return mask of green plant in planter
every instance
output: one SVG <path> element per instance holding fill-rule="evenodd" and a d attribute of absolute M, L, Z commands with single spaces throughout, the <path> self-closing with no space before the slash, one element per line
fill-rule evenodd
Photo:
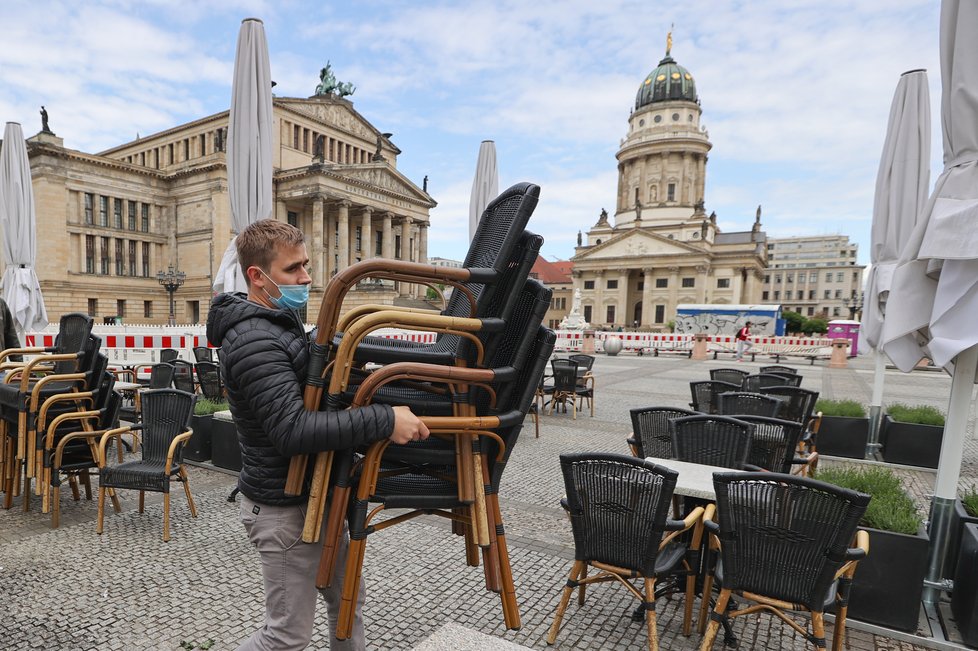
<path fill-rule="evenodd" d="M 842 400 L 824 399 L 819 399 L 816 403 L 815 408 L 815 412 L 821 412 L 823 416 L 832 416 L 862 418 L 866 417 L 866 411 L 864 406 L 859 402 L 849 399 Z"/>
<path fill-rule="evenodd" d="M 228 403 L 225 401 L 214 401 L 206 399 L 199 399 L 196 403 L 194 409 L 194 415 L 199 416 L 203 416 L 212 415 L 219 411 L 223 411 L 228 409 Z"/>
<path fill-rule="evenodd" d="M 961 495 L 961 501 L 968 514 L 973 517 L 978 517 L 978 485 L 973 484 Z"/>
<path fill-rule="evenodd" d="M 872 498 L 861 523 L 870 528 L 913 535 L 919 531 L 923 521 L 913 501 L 907 494 L 896 475 L 890 469 L 878 467 L 840 467 L 819 468 L 816 479 L 870 495 Z"/>
<path fill-rule="evenodd" d="M 945 414 L 936 408 L 928 405 L 907 405 L 900 403 L 894 403 L 887 406 L 886 413 L 895 421 L 907 423 L 940 426 L 945 425 Z"/>

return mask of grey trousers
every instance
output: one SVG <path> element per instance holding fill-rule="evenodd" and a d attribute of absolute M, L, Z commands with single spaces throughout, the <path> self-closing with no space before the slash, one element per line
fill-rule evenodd
<path fill-rule="evenodd" d="M 736 340 L 736 353 L 735 358 L 739 360 L 743 358 L 743 356 L 753 345 L 751 341 L 747 340 Z"/>
<path fill-rule="evenodd" d="M 309 645 L 313 630 L 317 599 L 315 581 L 323 543 L 308 544 L 301 541 L 306 505 L 284 507 L 256 504 L 241 493 L 240 516 L 250 540 L 260 553 L 265 597 L 265 625 L 238 647 L 239 651 L 287 651 L 304 649 Z M 349 640 L 338 641 L 334 634 L 338 620 L 349 538 L 344 527 L 331 586 L 319 591 L 327 605 L 331 650 L 361 651 L 365 648 L 362 611 L 365 589 L 361 579 L 352 635 Z"/>

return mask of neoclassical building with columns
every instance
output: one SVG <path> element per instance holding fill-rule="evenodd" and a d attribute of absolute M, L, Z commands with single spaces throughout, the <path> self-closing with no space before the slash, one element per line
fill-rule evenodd
<path fill-rule="evenodd" d="M 670 36 L 665 57 L 641 83 L 629 119 L 628 131 L 618 150 L 618 188 L 613 224 L 604 208 L 598 220 L 586 234 L 580 234 L 573 261 L 574 288 L 581 290 L 584 319 L 597 327 L 639 327 L 646 330 L 663 330 L 675 317 L 678 303 L 760 303 L 764 268 L 768 265 L 766 235 L 761 229 L 759 206 L 752 229 L 744 232 L 722 232 L 717 225 L 716 214 L 705 210 L 706 165 L 712 144 L 700 122 L 702 110 L 692 74 L 672 58 Z"/>
<path fill-rule="evenodd" d="M 68 149 L 56 134 L 42 131 L 28 140 L 39 236 L 37 270 L 51 321 L 68 311 L 82 311 L 97 317 L 121 316 L 126 323 L 166 323 L 169 314 L 168 297 L 155 275 L 171 266 L 186 273 L 186 282 L 175 294 L 176 323 L 205 322 L 213 278 L 232 235 L 225 150 L 229 113 L 225 111 L 93 154 Z M 430 194 L 397 171 L 398 148 L 359 113 L 348 99 L 329 95 L 306 98 L 273 98 L 273 218 L 296 225 L 304 232 L 311 261 L 312 288 L 307 320 L 315 321 L 326 281 L 338 270 L 363 259 L 379 257 L 426 262 L 429 210 L 436 205 Z M 424 297 L 425 288 L 387 281 L 362 283 L 351 294 L 347 303 L 411 303 Z"/>

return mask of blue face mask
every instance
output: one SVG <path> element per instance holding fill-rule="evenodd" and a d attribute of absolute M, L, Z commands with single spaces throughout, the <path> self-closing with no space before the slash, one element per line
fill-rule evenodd
<path fill-rule="evenodd" d="M 273 304 L 282 309 L 300 309 L 308 303 L 310 285 L 280 285 L 276 283 L 262 270 L 262 274 L 280 291 L 280 297 L 275 297 L 264 290 Z"/>

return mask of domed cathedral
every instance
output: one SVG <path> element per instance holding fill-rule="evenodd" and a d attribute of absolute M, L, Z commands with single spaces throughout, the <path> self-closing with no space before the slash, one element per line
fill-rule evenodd
<path fill-rule="evenodd" d="M 672 57 L 672 33 L 668 34 L 665 56 L 641 82 L 628 121 L 628 131 L 618 150 L 618 188 L 613 225 L 605 209 L 585 236 L 580 236 L 574 258 L 574 287 L 581 290 L 584 318 L 597 327 L 637 327 L 644 330 L 663 330 L 675 317 L 677 305 L 683 303 L 756 303 L 761 299 L 762 270 L 767 266 L 766 236 L 760 225 L 760 206 L 751 231 L 723 233 L 718 227 L 716 212 L 707 213 L 705 199 L 707 153 L 713 148 L 701 119 L 702 112 L 694 76 Z"/>

